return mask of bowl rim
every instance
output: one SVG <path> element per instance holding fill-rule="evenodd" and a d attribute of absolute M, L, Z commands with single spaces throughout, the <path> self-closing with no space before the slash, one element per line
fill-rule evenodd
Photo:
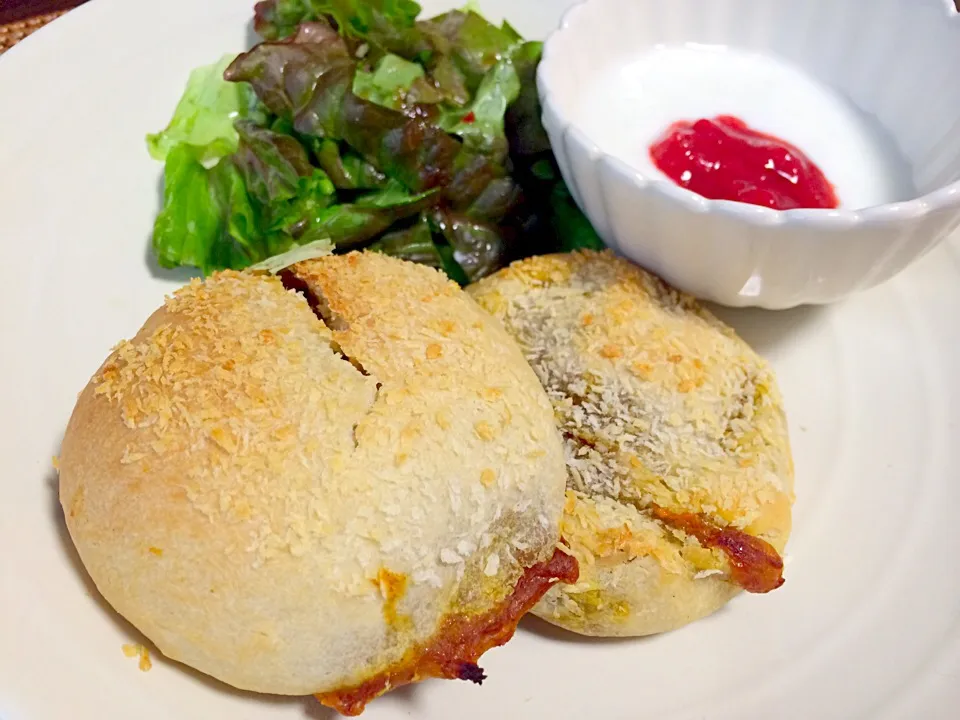
<path fill-rule="evenodd" d="M 643 191 L 648 191 L 678 205 L 690 212 L 700 214 L 715 213 L 755 225 L 770 226 L 799 223 L 825 230 L 838 230 L 858 224 L 886 224 L 922 218 L 933 212 L 960 204 L 960 179 L 911 199 L 853 209 L 806 208 L 781 210 L 730 200 L 708 199 L 667 179 L 650 176 L 616 155 L 605 151 L 558 108 L 551 69 L 556 66 L 557 46 L 561 38 L 570 33 L 577 17 L 605 0 L 580 0 L 564 13 L 557 28 L 544 41 L 542 56 L 537 72 L 537 86 L 543 117 L 556 118 L 556 130 L 564 140 L 568 138 L 584 148 L 593 162 L 598 162 Z M 960 13 L 952 0 L 943 0 L 946 21 L 960 24 Z"/>

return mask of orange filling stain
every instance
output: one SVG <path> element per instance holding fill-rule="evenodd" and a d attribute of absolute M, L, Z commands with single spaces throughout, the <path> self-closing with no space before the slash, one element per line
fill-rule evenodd
<path fill-rule="evenodd" d="M 407 577 L 402 574 L 395 573 L 385 568 L 381 568 L 376 579 L 372 581 L 380 592 L 384 599 L 383 614 L 385 622 L 391 627 L 397 627 L 409 621 L 407 617 L 398 614 L 397 607 L 398 603 L 405 593 L 407 585 Z"/>
<path fill-rule="evenodd" d="M 650 510 L 655 519 L 696 538 L 703 547 L 720 549 L 726 556 L 731 567 L 732 579 L 745 590 L 752 593 L 766 593 L 778 588 L 784 583 L 782 559 L 774 547 L 765 541 L 732 527 L 720 528 L 700 515 L 692 513 L 676 513 L 654 505 Z"/>
<path fill-rule="evenodd" d="M 489 649 L 505 644 L 514 634 L 519 621 L 556 582 L 575 583 L 580 575 L 576 558 L 556 550 L 550 560 L 527 569 L 516 585 L 513 594 L 488 613 L 474 616 L 455 616 L 445 619 L 434 637 L 422 646 L 410 650 L 400 662 L 355 687 L 315 695 L 321 703 L 347 716 L 359 716 L 370 701 L 394 688 L 428 678 L 455 679 L 467 680 L 479 684 L 485 679 L 484 672 L 476 663 L 480 656 Z"/>

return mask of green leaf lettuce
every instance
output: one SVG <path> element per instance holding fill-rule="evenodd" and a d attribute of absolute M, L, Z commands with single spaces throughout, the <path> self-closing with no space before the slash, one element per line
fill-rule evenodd
<path fill-rule="evenodd" d="M 261 115 L 256 96 L 251 86 L 245 83 L 235 83 L 224 80 L 223 73 L 236 56 L 228 55 L 216 63 L 193 70 L 190 75 L 186 89 L 179 102 L 170 123 L 163 131 L 147 136 L 148 149 L 154 159 L 164 161 L 171 150 L 178 145 L 187 145 L 192 148 L 195 157 L 206 165 L 235 152 L 238 142 L 238 135 L 234 127 L 235 119 Z"/>

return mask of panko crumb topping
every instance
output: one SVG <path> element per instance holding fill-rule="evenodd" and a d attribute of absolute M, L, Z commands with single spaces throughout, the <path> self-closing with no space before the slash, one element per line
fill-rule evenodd
<path fill-rule="evenodd" d="M 158 476 L 171 458 L 196 457 L 201 463 L 177 463 L 178 475 L 163 481 L 212 523 L 236 529 L 226 555 L 251 554 L 255 568 L 281 556 L 308 557 L 328 568 L 331 588 L 348 596 L 381 595 L 387 622 L 403 624 L 404 605 L 415 588 L 442 588 L 478 576 L 483 593 L 453 598 L 466 609 L 501 601 L 525 568 L 553 551 L 559 532 L 554 513 L 562 502 L 562 486 L 553 479 L 562 468 L 562 450 L 551 421 L 550 404 L 510 337 L 453 283 L 434 270 L 371 254 L 353 254 L 304 263 L 289 269 L 298 285 L 289 290 L 278 277 L 248 272 L 222 272 L 178 290 L 132 341 L 120 343 L 94 380 L 94 393 L 118 407 L 123 426 L 134 432 L 118 457 L 128 473 Z M 385 582 L 382 565 L 393 573 L 404 582 Z M 172 557 L 166 544 L 157 559 Z M 439 515 L 451 522 L 429 521 Z"/>
<path fill-rule="evenodd" d="M 131 658 L 135 657 L 139 658 L 138 667 L 141 672 L 146 672 L 152 669 L 152 662 L 150 658 L 150 654 L 148 648 L 141 644 L 137 643 L 125 644 L 121 647 L 122 651 L 126 657 Z"/>
<path fill-rule="evenodd" d="M 765 537 L 779 549 L 785 540 L 777 531 L 788 517 L 792 483 L 792 465 L 781 398 L 771 368 L 736 335 L 691 298 L 611 253 L 589 253 L 529 258 L 472 288 L 476 300 L 500 319 L 519 344 L 548 393 L 563 435 L 568 471 L 568 499 L 562 529 L 566 540 L 584 561 L 654 555 L 664 569 L 707 577 L 727 569 L 722 553 L 704 548 L 684 533 L 664 526 L 646 511 L 653 506 L 706 515 L 722 526 L 728 524 Z"/>
<path fill-rule="evenodd" d="M 270 276 L 228 272 L 187 285 L 165 301 L 166 323 L 149 322 L 136 340 L 120 343 L 96 379 L 96 393 L 118 404 L 124 425 L 151 435 L 149 442 L 139 438 L 125 449 L 120 462 L 147 471 L 173 455 L 208 450 L 212 467 L 192 467 L 180 484 L 192 506 L 209 517 L 252 523 L 253 529 L 239 550 L 256 552 L 261 562 L 278 552 L 300 553 L 326 531 L 317 487 L 285 488 L 257 479 L 308 467 L 321 451 L 319 441 L 329 418 L 337 413 L 360 419 L 377 397 L 374 382 L 340 359 L 334 349 L 331 332 L 311 313 L 299 295 L 284 290 L 279 279 Z M 306 402 L 289 403 L 290 398 L 316 397 L 333 386 L 339 389 L 326 400 L 326 412 L 309 412 Z M 275 503 L 291 508 L 283 523 L 263 514 L 257 508 Z M 341 435 L 331 446 L 346 449 L 353 441 Z"/>

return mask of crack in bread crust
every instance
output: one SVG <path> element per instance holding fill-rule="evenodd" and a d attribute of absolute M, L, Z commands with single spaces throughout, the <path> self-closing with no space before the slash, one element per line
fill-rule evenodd
<path fill-rule="evenodd" d="M 60 494 L 71 536 L 103 596 L 167 656 L 242 689 L 289 696 L 331 691 L 395 665 L 410 648 L 433 636 L 446 616 L 481 614 L 503 602 L 527 566 L 548 560 L 558 543 L 565 475 L 562 446 L 544 390 L 510 336 L 453 283 L 435 270 L 379 255 L 360 253 L 316 259 L 290 269 L 313 293 L 291 292 L 274 275 L 227 271 L 180 288 L 144 325 L 136 337 L 119 345 L 80 396 L 61 449 Z"/>
<path fill-rule="evenodd" d="M 564 626 L 597 634 L 644 634 L 670 628 L 715 609 L 730 596 L 718 583 L 737 579 L 737 570 L 721 542 L 701 542 L 690 523 L 669 523 L 656 509 L 696 516 L 710 527 L 761 539 L 759 558 L 782 551 L 789 532 L 793 473 L 785 416 L 773 372 L 736 334 L 693 300 L 635 266 L 608 253 L 585 252 L 533 258 L 519 262 L 468 289 L 514 336 L 547 392 L 562 434 L 568 470 L 568 507 L 562 526 L 564 537 L 585 568 L 577 587 L 551 590 L 545 619 L 572 618 Z M 686 612 L 670 600 L 667 584 L 689 580 L 690 596 L 699 609 Z M 644 622 L 627 606 L 642 605 L 645 592 L 653 606 L 661 602 L 663 619 Z M 591 607 L 566 603 L 599 591 Z M 747 585 L 769 589 L 779 578 Z M 600 618 L 595 621 L 573 617 L 582 611 Z M 697 586 L 711 598 L 696 601 Z M 629 570 L 629 566 L 642 560 L 643 569 Z"/>

